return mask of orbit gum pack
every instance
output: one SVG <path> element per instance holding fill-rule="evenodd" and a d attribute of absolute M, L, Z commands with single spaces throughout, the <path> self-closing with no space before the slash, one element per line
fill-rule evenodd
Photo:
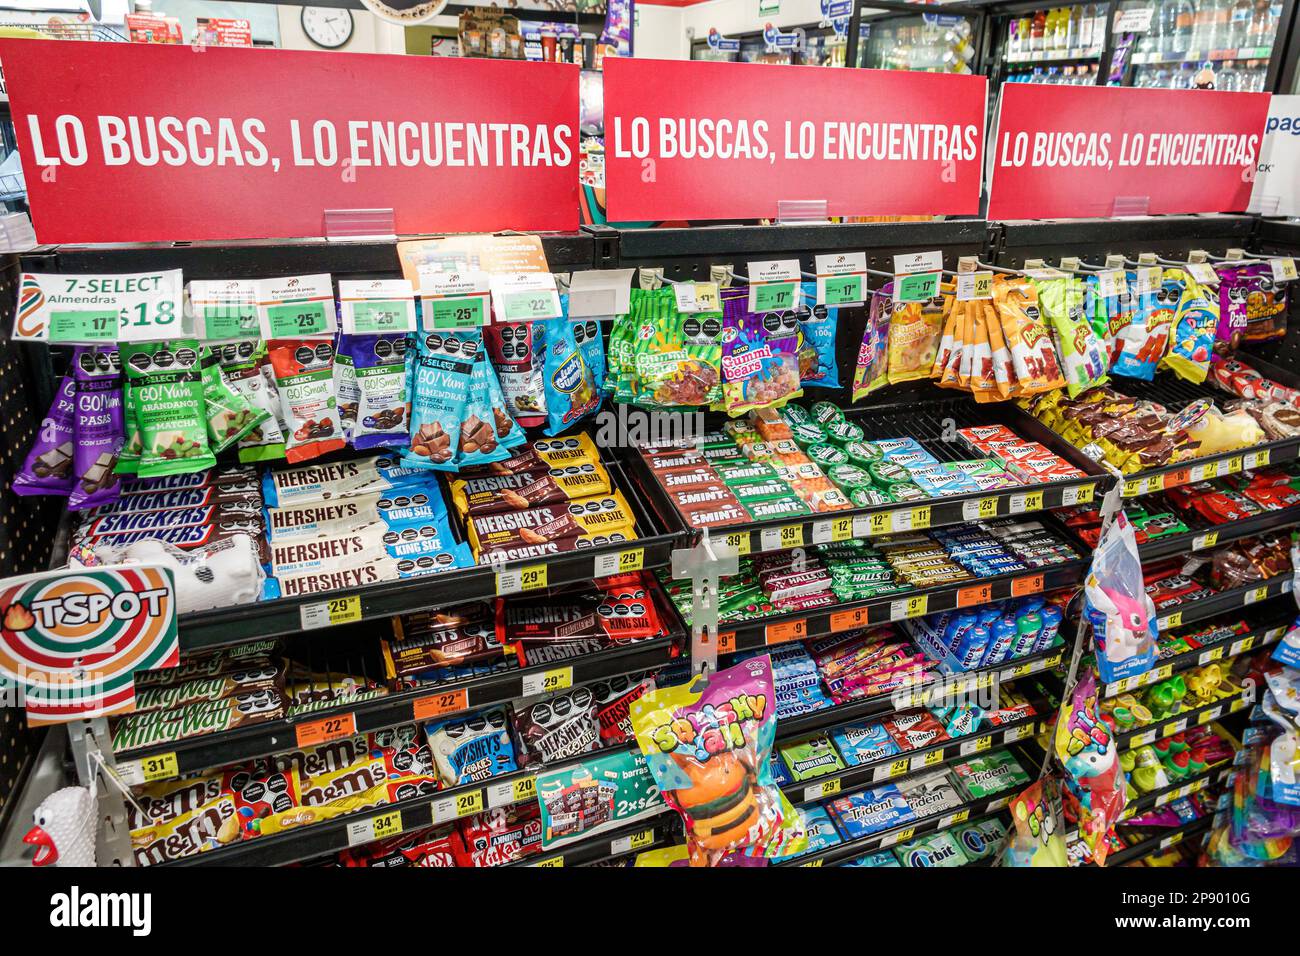
<path fill-rule="evenodd" d="M 770 761 L 776 725 L 771 660 L 764 654 L 687 684 L 654 690 L 632 703 L 631 716 L 636 739 L 665 801 L 684 819 L 691 866 L 713 865 L 730 852 L 766 858 L 798 853 L 808 845 L 795 812 L 771 776 Z"/>

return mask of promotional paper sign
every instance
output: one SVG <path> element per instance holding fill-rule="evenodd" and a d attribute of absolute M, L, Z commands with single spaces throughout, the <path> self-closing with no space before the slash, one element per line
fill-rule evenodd
<path fill-rule="evenodd" d="M 604 64 L 607 213 L 611 221 L 777 217 L 779 201 L 826 200 L 826 215 L 974 214 L 978 213 L 987 80 L 982 77 L 879 70 L 832 71 L 811 67 L 619 58 Z"/>
<path fill-rule="evenodd" d="M 129 712 L 135 708 L 134 672 L 176 666 L 179 658 L 173 579 L 168 568 L 123 565 L 112 567 L 57 571 L 0 580 L 0 694 L 10 703 L 24 704 L 31 724 L 66 722 L 82 718 Z"/>
<path fill-rule="evenodd" d="M 994 135 L 989 145 L 989 220 L 1243 211 L 1250 200 L 1253 173 L 1268 110 L 1268 94 L 1013 83 L 1003 86 Z"/>
<path fill-rule="evenodd" d="M 1247 211 L 1266 216 L 1300 216 L 1300 95 L 1273 95 L 1271 100 L 1250 203 Z"/>
<path fill-rule="evenodd" d="M 44 41 L 0 40 L 0 49 L 36 234 L 41 243 L 264 238 L 322 236 L 325 210 L 393 209 L 398 234 L 516 230 L 564 230 L 577 228 L 577 134 L 579 69 L 574 65 L 469 59 L 118 43 L 60 42 L 56 55 Z"/>

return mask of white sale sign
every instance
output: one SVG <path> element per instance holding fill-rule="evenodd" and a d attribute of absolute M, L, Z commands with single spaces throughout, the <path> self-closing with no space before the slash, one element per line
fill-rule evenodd
<path fill-rule="evenodd" d="M 1261 146 L 1255 180 L 1248 212 L 1268 216 L 1300 216 L 1300 95 L 1274 95 L 1271 99 L 1265 133 Z"/>

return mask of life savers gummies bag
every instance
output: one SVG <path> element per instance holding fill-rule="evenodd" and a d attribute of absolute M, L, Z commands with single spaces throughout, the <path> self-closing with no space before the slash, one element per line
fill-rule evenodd
<path fill-rule="evenodd" d="M 1183 286 L 1171 326 L 1168 351 L 1161 364 L 1160 368 L 1170 368 L 1180 377 L 1195 383 L 1203 382 L 1207 375 L 1219 321 L 1219 302 L 1189 274 L 1176 270 L 1166 270 L 1182 280 Z"/>
<path fill-rule="evenodd" d="M 684 315 L 677 310 L 672 288 L 661 288 L 648 292 L 634 301 L 631 357 L 633 368 L 631 399 L 634 403 L 648 407 L 703 406 L 713 405 L 721 401 L 722 322 L 720 313 L 691 313 Z"/>
<path fill-rule="evenodd" d="M 802 395 L 797 355 L 798 321 L 795 311 L 753 313 L 747 309 L 748 289 L 736 289 L 724 291 L 724 313 L 722 354 L 723 400 L 725 410 L 732 418 L 758 408 L 780 407 L 792 398 Z"/>
<path fill-rule="evenodd" d="M 771 776 L 771 756 L 776 727 L 775 697 L 770 657 L 762 654 L 716 673 L 707 682 L 700 680 L 649 692 L 630 705 L 633 732 L 663 798 L 683 817 L 692 866 L 715 866 L 729 853 L 740 852 L 753 857 L 770 858 L 800 852 L 807 844 L 796 813 Z"/>

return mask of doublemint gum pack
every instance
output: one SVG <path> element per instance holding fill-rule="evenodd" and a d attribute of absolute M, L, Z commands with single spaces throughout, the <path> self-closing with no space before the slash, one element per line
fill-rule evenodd
<path fill-rule="evenodd" d="M 1219 302 L 1190 275 L 1177 270 L 1166 270 L 1181 276 L 1183 288 L 1170 330 L 1169 349 L 1160 366 L 1172 369 L 1180 377 L 1195 383 L 1203 382 L 1207 375 L 1219 322 Z"/>
<path fill-rule="evenodd" d="M 242 392 L 230 386 L 221 372 L 220 361 L 216 351 L 204 346 L 201 360 L 205 409 L 210 446 L 214 454 L 219 454 L 239 441 L 265 422 L 270 417 L 266 410 L 253 407 Z"/>
<path fill-rule="evenodd" d="M 357 396 L 351 443 L 357 449 L 405 445 L 407 440 L 407 339 L 404 334 L 346 335 L 343 345 L 347 352 Z"/>
<path fill-rule="evenodd" d="M 251 408 L 267 413 L 266 417 L 256 426 L 238 440 L 240 462 L 250 462 L 279 459 L 285 456 L 285 441 L 278 390 L 270 367 L 265 345 L 258 341 L 240 341 L 223 343 L 213 346 L 212 351 L 217 356 L 223 377 L 229 386 L 243 396 Z"/>
<path fill-rule="evenodd" d="M 798 320 L 797 358 L 801 385 L 828 388 L 840 388 L 835 350 L 839 308 L 815 303 L 816 282 L 804 282 L 802 286 L 801 306 L 795 313 Z"/>
<path fill-rule="evenodd" d="M 214 466 L 215 457 L 209 448 L 200 363 L 200 345 L 196 339 L 123 345 L 120 353 L 127 375 L 127 388 L 133 405 L 141 449 L 137 472 L 140 478 L 198 471 Z"/>
<path fill-rule="evenodd" d="M 543 377 L 546 399 L 547 418 L 546 435 L 556 435 L 578 421 L 595 413 L 601 402 L 603 379 L 603 350 L 599 323 L 594 320 L 572 322 L 565 316 L 537 323 L 536 335 L 543 353 Z M 601 356 L 599 367 L 592 367 L 596 356 Z"/>

